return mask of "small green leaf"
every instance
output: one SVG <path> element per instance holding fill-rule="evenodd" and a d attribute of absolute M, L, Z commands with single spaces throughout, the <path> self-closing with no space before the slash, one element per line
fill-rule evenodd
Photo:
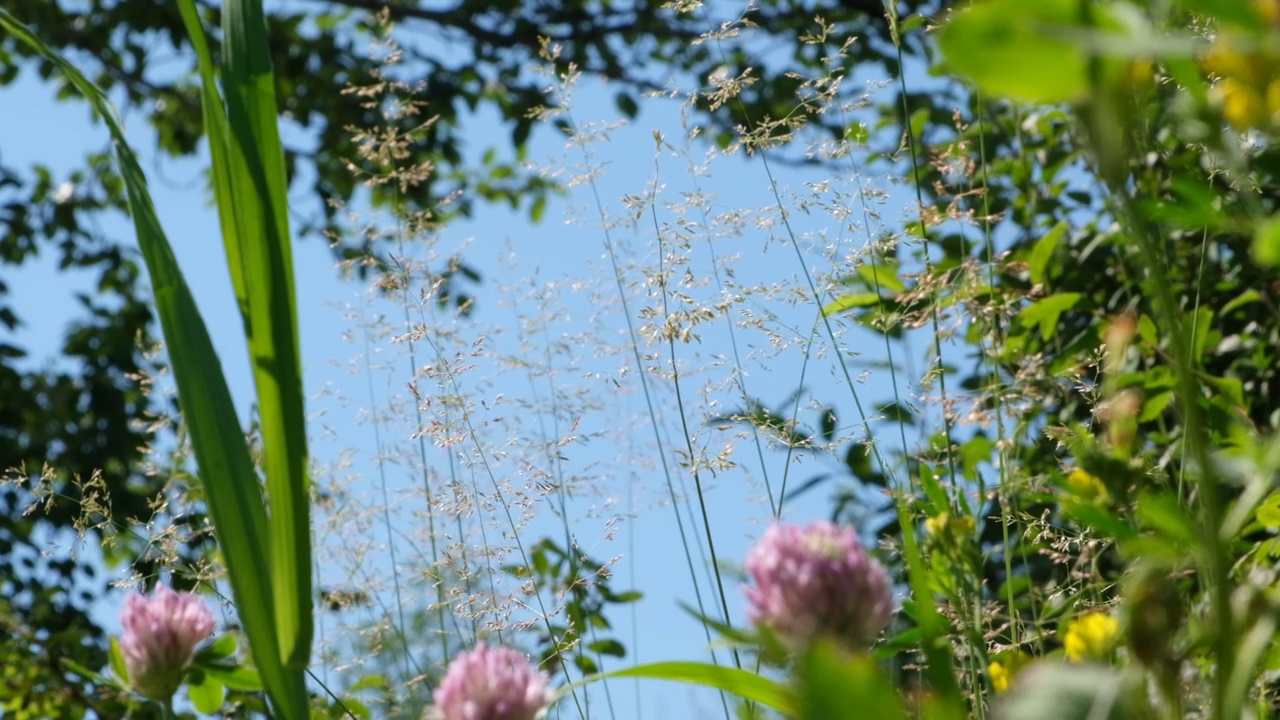
<path fill-rule="evenodd" d="M 375 674 L 370 674 L 362 677 L 355 683 L 347 688 L 347 692 L 355 692 L 365 689 L 381 689 L 388 686 L 387 680 L 384 676 Z"/>
<path fill-rule="evenodd" d="M 852 293 L 836 299 L 822 308 L 822 314 L 828 316 L 837 314 L 853 308 L 874 305 L 881 301 L 881 297 L 874 293 Z"/>
<path fill-rule="evenodd" d="M 591 675 L 599 672 L 599 668 L 593 659 L 586 655 L 579 654 L 574 656 L 574 664 L 584 675 Z"/>
<path fill-rule="evenodd" d="M 1018 313 L 1018 321 L 1024 327 L 1038 326 L 1042 338 L 1047 341 L 1055 337 L 1058 321 L 1061 313 L 1074 307 L 1081 297 L 1081 293 L 1061 293 L 1043 298 L 1033 303 Z"/>
<path fill-rule="evenodd" d="M 857 272 L 866 282 L 869 288 L 882 292 L 886 290 L 897 292 L 902 292 L 906 290 L 906 285 L 898 275 L 898 265 L 897 261 L 881 258 L 873 262 L 867 262 L 858 267 Z"/>
<path fill-rule="evenodd" d="M 193 705 L 198 712 L 205 714 L 214 714 L 222 707 L 225 695 L 225 686 L 201 671 L 192 672 L 188 688 L 188 695 Z"/>
<path fill-rule="evenodd" d="M 820 424 L 820 433 L 825 442 L 831 443 L 834 439 L 838 424 L 836 412 L 833 408 L 825 408 L 822 414 Z"/>
<path fill-rule="evenodd" d="M 615 103 L 619 111 L 629 119 L 634 119 L 638 113 L 638 106 L 634 98 L 628 92 L 619 92 L 615 97 Z"/>
<path fill-rule="evenodd" d="M 1136 515 L 1145 527 L 1156 530 L 1161 536 L 1162 541 L 1172 546 L 1191 547 L 1197 542 L 1197 525 L 1177 498 L 1170 494 L 1146 492 L 1140 496 L 1137 504 Z"/>
<path fill-rule="evenodd" d="M 605 598 L 607 602 L 618 603 L 628 603 L 637 601 L 643 598 L 643 592 L 632 590 L 619 593 L 611 593 Z"/>
<path fill-rule="evenodd" d="M 625 648 L 620 641 L 609 639 L 604 640 L 599 640 L 588 644 L 587 649 L 593 652 L 616 657 L 625 657 L 626 653 Z"/>
<path fill-rule="evenodd" d="M 1258 508 L 1256 512 L 1257 521 L 1266 528 L 1275 529 L 1280 529 L 1280 493 L 1273 493 L 1264 500 Z"/>
<path fill-rule="evenodd" d="M 249 692 L 257 692 L 263 689 L 262 681 L 257 671 L 252 668 L 241 666 L 219 665 L 208 665 L 202 668 L 208 677 L 216 680 L 229 688 Z"/>
<path fill-rule="evenodd" d="M 1245 305 L 1261 301 L 1261 294 L 1255 289 L 1248 289 L 1224 305 L 1218 314 L 1225 315 L 1236 309 Z"/>
<path fill-rule="evenodd" d="M 128 686 L 130 681 L 128 672 L 119 643 L 117 638 L 112 637 L 110 641 L 109 665 L 113 673 L 124 685 Z"/>
<path fill-rule="evenodd" d="M 1252 250 L 1255 260 L 1261 264 L 1271 266 L 1280 266 L 1280 218 L 1274 217 L 1262 222 L 1255 232 Z"/>
<path fill-rule="evenodd" d="M 1154 420 L 1161 415 L 1171 402 L 1173 395 L 1171 391 L 1164 391 L 1146 399 L 1143 405 L 1142 412 L 1138 419 L 1139 423 L 1144 423 Z"/>
<path fill-rule="evenodd" d="M 193 661 L 197 664 L 230 658 L 237 650 L 237 641 L 235 635 L 227 634 L 220 637 L 210 644 L 198 651 Z"/>
<path fill-rule="evenodd" d="M 1028 262 L 1030 277 L 1033 284 L 1042 284 L 1046 277 L 1046 269 L 1067 230 L 1067 223 L 1064 221 L 1059 223 L 1043 237 L 1034 244 Z"/>

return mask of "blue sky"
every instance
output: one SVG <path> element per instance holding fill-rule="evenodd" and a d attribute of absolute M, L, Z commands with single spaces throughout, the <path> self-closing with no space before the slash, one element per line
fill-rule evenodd
<path fill-rule="evenodd" d="M 567 436 L 574 420 L 580 421 L 555 470 L 600 480 L 575 495 L 568 510 L 583 548 L 599 561 L 615 558 L 613 589 L 640 588 L 646 597 L 634 610 L 617 610 L 609 617 L 631 653 L 625 663 L 707 658 L 703 632 L 677 605 L 694 602 L 692 588 L 660 471 L 632 355 L 624 351 L 626 331 L 595 205 L 595 192 L 615 219 L 627 216 L 625 197 L 643 196 L 654 179 L 661 188 L 657 223 L 674 225 L 680 212 L 660 207 L 699 194 L 709 196 L 712 215 L 742 209 L 748 218 L 740 233 L 715 240 L 715 251 L 741 285 L 804 287 L 794 249 L 781 239 L 769 177 L 759 159 L 716 157 L 706 178 L 693 176 L 686 158 L 655 149 L 655 130 L 679 148 L 686 133 L 676 103 L 648 99 L 636 121 L 609 131 L 609 140 L 590 146 L 599 179 L 552 200 L 541 223 L 533 226 L 522 212 L 482 205 L 474 218 L 449 225 L 437 240 L 440 254 L 457 249 L 484 277 L 474 319 L 431 318 L 489 353 L 458 380 L 490 428 L 541 428 L 542 439 Z M 341 280 L 325 244 L 312 239 L 297 243 L 294 254 L 301 312 L 304 370 L 314 423 L 313 450 L 317 464 L 358 479 L 352 492 L 376 506 L 381 491 L 375 445 L 412 448 L 411 418 L 402 416 L 375 437 L 365 413 L 403 395 L 408 373 L 399 354 L 391 369 L 364 375 L 365 337 L 344 313 L 403 325 L 403 305 L 374 298 L 360 281 Z M 206 156 L 178 162 L 159 158 L 141 113 L 125 119 L 149 177 L 162 222 L 204 314 L 243 416 L 249 412 L 253 387 L 216 224 L 202 177 Z M 778 353 L 769 352 L 769 335 L 742 326 L 737 333 L 741 353 L 761 356 L 748 362 L 747 389 L 770 405 L 782 403 L 802 380 L 810 393 L 800 405 L 801 418 L 815 425 L 811 398 L 837 402 L 844 436 L 858 436 L 850 395 L 822 331 L 807 364 L 796 340 L 813 330 L 817 311 L 803 291 L 751 299 L 740 307 L 788 344 Z M 0 137 L 24 139 L 2 145 L 6 162 L 19 167 L 40 161 L 63 175 L 90 150 L 104 148 L 107 135 L 81 102 L 55 102 L 53 89 L 26 73 L 0 100 Z M 737 566 L 770 517 L 754 449 L 739 439 L 735 467 L 705 473 L 716 549 L 723 562 Z M 57 272 L 47 256 L 5 276 L 27 322 L 17 337 L 37 362 L 52 356 L 62 331 L 77 312 L 73 294 L 86 280 Z M 866 236 L 848 232 L 821 207 L 822 202 L 850 202 L 807 184 L 825 180 L 826 173 L 773 168 L 786 204 L 813 202 L 789 215 L 811 271 L 822 272 L 866 243 Z M 731 364 L 730 339 L 719 320 L 700 328 L 701 341 L 677 345 L 690 423 L 732 405 L 733 390 L 696 390 Z M 642 700 L 629 684 L 616 686 L 617 717 L 696 718 L 719 710 L 714 698 L 673 685 L 645 685 Z M 884 360 L 882 340 L 855 328 L 841 340 L 856 376 L 866 404 L 887 400 L 891 389 L 883 371 L 869 368 Z M 535 399 L 551 377 L 601 405 L 574 418 L 515 417 L 528 410 L 512 399 Z M 633 227 L 623 222 L 607 235 L 623 261 L 654 268 L 661 253 L 647 209 Z M 612 90 L 590 78 L 575 92 L 574 122 L 616 121 Z M 577 165 L 583 157 L 548 127 L 534 133 L 530 161 L 547 168 Z M 785 472 L 793 485 L 819 472 L 838 472 L 835 463 L 792 458 L 774 448 L 764 456 L 775 488 Z M 392 466 L 387 480 L 397 528 L 422 521 L 409 505 L 419 479 Z M 662 436 L 675 448 L 684 447 L 669 388 L 656 380 Z M 521 535 L 526 541 L 563 533 L 550 508 L 539 504 Z M 482 153 L 487 137 L 505 137 L 494 117 L 481 113 L 468 126 L 469 153 Z M 800 522 L 827 514 L 828 490 L 818 490 L 787 509 L 786 518 Z M 553 375 L 503 371 L 493 359 L 530 357 L 530 341 Z M 890 195 L 874 230 L 895 227 L 906 204 L 899 189 L 875 182 Z M 694 243 L 688 265 L 710 283 L 707 251 Z M 633 317 L 652 300 L 641 285 L 627 287 Z M 737 579 L 727 578 L 733 621 L 744 622 Z M 537 296 L 548 310 L 523 339 L 521 315 L 532 315 Z M 404 344 L 371 338 L 373 356 L 395 357 Z M 702 429 L 710 455 L 733 433 Z M 103 225 L 115 237 L 133 238 L 125 219 L 116 218 Z M 674 478 L 690 481 L 674 452 L 664 458 Z M 382 528 L 375 523 L 367 538 L 374 548 L 389 549 Z M 518 464 L 499 465 L 504 481 L 521 484 Z M 645 363 L 668 363 L 665 345 L 655 345 Z M 357 578 L 346 570 L 327 570 L 321 558 L 322 579 Z M 381 555 L 364 572 L 386 575 L 390 563 Z M 511 456 L 539 437 L 511 437 Z M 830 181 L 845 192 L 858 184 L 846 174 Z M 565 356 L 546 354 L 544 340 L 561 342 Z M 104 602 L 103 616 L 113 622 L 119 598 Z M 432 448 L 429 462 L 438 466 L 448 449 Z M 694 144 L 692 156 L 702 159 L 708 148 Z"/>

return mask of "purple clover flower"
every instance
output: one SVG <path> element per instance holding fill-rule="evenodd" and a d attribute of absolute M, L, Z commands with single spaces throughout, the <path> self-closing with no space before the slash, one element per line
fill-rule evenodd
<path fill-rule="evenodd" d="M 801 646 L 820 636 L 829 637 L 853 646 L 865 646 L 886 627 L 893 611 L 893 596 L 887 572 L 862 546 L 854 529 L 820 521 L 805 527 L 773 524 L 748 554 L 745 565 L 756 585 L 745 589 L 746 596 L 752 607 L 748 614 L 752 622 L 773 632 L 784 642 L 793 647 Z"/>
<path fill-rule="evenodd" d="M 215 619 L 199 597 L 191 593 L 179 593 L 161 584 L 150 597 L 134 593 L 126 598 L 124 611 L 121 616 L 124 631 L 120 639 L 120 646 L 132 688 L 142 696 L 159 701 L 169 701 L 182 681 L 183 673 L 197 645 L 212 633 L 215 627 Z"/>
<path fill-rule="evenodd" d="M 434 699 L 441 716 L 446 720 L 532 720 L 550 701 L 547 675 L 533 667 L 526 656 L 515 650 L 503 647 L 488 648 L 484 643 L 478 643 L 473 650 L 459 654 L 450 665 L 444 679 L 434 694 Z"/>

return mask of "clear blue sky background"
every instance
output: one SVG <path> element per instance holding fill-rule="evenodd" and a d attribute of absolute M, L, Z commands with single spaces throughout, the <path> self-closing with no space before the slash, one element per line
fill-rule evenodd
<path fill-rule="evenodd" d="M 616 439 L 572 444 L 566 451 L 571 466 L 599 474 L 602 467 L 616 469 L 619 483 L 574 500 L 570 512 L 584 549 L 600 560 L 622 556 L 613 569 L 615 590 L 639 587 L 646 595 L 635 611 L 617 610 L 610 617 L 631 654 L 625 663 L 707 658 L 703 633 L 676 605 L 694 599 L 671 509 L 661 504 L 663 487 L 655 469 L 644 469 L 628 451 L 653 458 L 650 431 L 638 424 L 631 450 Z M 611 343 L 626 329 L 617 313 L 601 313 L 599 297 L 617 304 L 590 186 L 580 185 L 550 203 L 542 223 L 533 226 L 524 213 L 482 205 L 476 217 L 443 230 L 443 246 L 466 246 L 462 257 L 485 277 L 477 292 L 476 327 L 514 326 L 515 310 L 500 303 L 496 288 L 523 282 L 558 282 L 554 296 L 562 314 L 552 333 L 612 331 Z M 327 390 L 308 409 L 317 419 L 312 451 L 320 465 L 334 464 L 344 450 L 357 450 L 347 471 L 366 478 L 371 488 L 377 475 L 372 428 L 346 406 L 329 399 L 338 393 L 367 408 L 368 379 L 350 372 L 350 361 L 364 351 L 342 335 L 354 328 L 342 318 L 343 306 L 396 318 L 400 305 L 373 300 L 361 282 L 340 280 L 331 254 L 321 241 L 299 241 L 295 251 L 307 391 Z M 252 384 L 217 227 L 202 174 L 207 156 L 179 162 L 156 157 L 154 140 L 140 113 L 126 118 L 131 139 L 142 158 L 163 223 L 212 332 L 224 368 L 244 418 L 252 401 Z M 105 148 L 108 136 L 81 101 L 55 102 L 53 88 L 30 73 L 0 93 L 0 139 L 6 162 L 15 166 L 44 163 L 60 178 L 90 150 Z M 693 183 L 682 159 L 654 153 L 653 130 L 659 130 L 678 146 L 685 134 L 674 102 L 643 101 L 641 117 L 592 148 L 603 174 L 597 188 L 610 213 L 623 213 L 622 196 L 644 194 L 658 159 L 663 201 L 674 201 Z M 48 252 L 41 260 L 4 275 L 26 321 L 17 341 L 31 351 L 32 362 L 51 362 L 66 324 L 77 314 L 74 292 L 88 289 L 86 276 L 57 272 Z M 756 472 L 730 470 L 715 478 L 709 497 L 717 550 L 723 561 L 737 565 L 770 515 Z M 797 350 L 752 368 L 747 388 L 770 404 L 782 403 L 803 378 L 813 397 L 838 404 L 844 435 L 859 435 L 849 394 L 828 350 L 803 370 Z M 736 267 L 740 282 L 799 284 L 800 265 L 791 248 L 768 238 L 779 231 L 757 228 L 741 237 L 719 241 L 717 253 L 741 255 Z M 717 160 L 709 177 L 697 179 L 702 191 L 715 194 L 715 211 L 774 206 L 768 178 L 760 160 L 737 157 Z M 720 710 L 713 698 L 679 686 L 646 684 L 641 702 L 631 685 L 615 685 L 617 717 L 702 718 Z M 644 412 L 629 353 L 610 358 L 587 358 L 584 368 L 598 371 L 599 398 L 609 409 L 584 421 L 631 417 Z M 823 249 L 831 245 L 840 256 L 857 250 L 867 239 L 841 231 L 833 218 L 816 211 L 792 215 L 812 270 L 828 271 Z M 575 95 L 574 120 L 579 123 L 617 119 L 610 89 L 588 78 Z M 792 325 L 807 334 L 818 315 L 812 302 L 799 298 L 763 301 L 752 312 L 778 312 L 778 326 Z M 627 255 L 651 265 L 657 257 L 652 226 L 646 216 L 635 229 L 617 229 L 612 236 Z M 577 163 L 582 158 L 548 127 L 534 132 L 531 160 Z M 679 347 L 693 367 L 730 353 L 720 322 L 704 331 L 701 343 Z M 855 374 L 884 359 L 882 340 L 857 330 L 845 337 L 846 350 L 856 351 Z M 467 125 L 468 155 L 479 155 L 493 138 L 508 137 L 492 116 L 482 113 Z M 651 474 L 642 484 L 637 517 L 623 520 L 612 540 L 604 539 L 608 517 L 629 514 L 625 487 L 636 474 Z M 783 192 L 806 193 L 805 183 L 827 180 L 827 171 L 774 169 Z M 802 522 L 829 513 L 825 488 L 787 509 L 787 519 Z M 888 399 L 890 388 L 885 371 L 875 370 L 859 388 L 867 405 Z M 477 393 L 484 397 L 529 394 L 517 375 L 507 375 Z M 543 508 L 524 533 L 526 542 L 561 531 L 552 513 Z M 878 185 L 892 192 L 879 229 L 896 227 L 906 202 L 899 189 Z M 837 465 L 811 461 L 791 469 L 793 484 Z M 728 592 L 735 623 L 745 622 L 737 581 L 729 578 Z M 487 339 L 501 353 L 520 355 L 517 337 L 498 335 Z M 402 391 L 405 372 L 378 378 L 375 392 Z M 772 450 L 766 457 L 775 488 L 784 471 L 784 454 Z M 123 217 L 103 225 L 113 236 L 132 239 L 132 230 Z M 103 616 L 113 623 L 120 602 L 118 597 L 103 604 Z M 685 400 L 696 405 L 709 399 L 692 391 L 700 379 L 692 379 Z M 392 492 L 407 491 L 416 480 L 391 478 Z M 671 438 L 680 438 L 677 417 L 662 418 Z M 742 442 L 737 459 L 754 464 L 754 450 Z M 812 428 L 815 415 L 806 399 L 801 416 Z M 480 389 L 482 377 L 464 376 L 462 381 Z M 384 432 L 383 444 L 410 442 Z M 385 543 L 377 525 L 371 540 Z M 739 342 L 762 342 L 744 334 Z"/>

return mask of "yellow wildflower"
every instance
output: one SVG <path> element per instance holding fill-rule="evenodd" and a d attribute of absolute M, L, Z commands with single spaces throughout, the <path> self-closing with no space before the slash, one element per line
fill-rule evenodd
<path fill-rule="evenodd" d="M 992 687 L 997 695 L 1006 693 L 1014 678 L 1024 665 L 1028 664 L 1031 658 L 1020 650 L 1009 653 L 1004 653 L 988 665 L 987 669 Z"/>
<path fill-rule="evenodd" d="M 946 538 L 955 539 L 965 539 L 972 535 L 975 527 L 973 518 L 968 516 L 953 517 L 947 512 L 943 512 L 935 516 L 925 519 L 925 530 L 928 537 L 938 539 Z"/>
<path fill-rule="evenodd" d="M 949 513 L 944 512 L 926 519 L 924 524 L 927 537 L 938 537 L 944 532 L 947 526 L 949 518 Z"/>
<path fill-rule="evenodd" d="M 1236 130 L 1243 130 L 1261 125 L 1266 119 L 1266 109 L 1265 100 L 1255 87 L 1242 80 L 1232 77 L 1221 80 L 1218 87 L 1221 99 L 1224 117 Z"/>
<path fill-rule="evenodd" d="M 1070 623 L 1065 634 L 1064 645 L 1067 658 L 1074 662 L 1083 662 L 1089 660 L 1106 660 L 1119 635 L 1120 629 L 1118 619 L 1104 612 L 1091 612 L 1078 617 Z"/>
<path fill-rule="evenodd" d="M 1071 470 L 1067 478 L 1067 486 L 1075 493 L 1083 499 L 1092 501 L 1099 500 L 1105 502 L 1109 500 L 1109 494 L 1105 486 L 1098 477 L 1080 468 Z"/>

